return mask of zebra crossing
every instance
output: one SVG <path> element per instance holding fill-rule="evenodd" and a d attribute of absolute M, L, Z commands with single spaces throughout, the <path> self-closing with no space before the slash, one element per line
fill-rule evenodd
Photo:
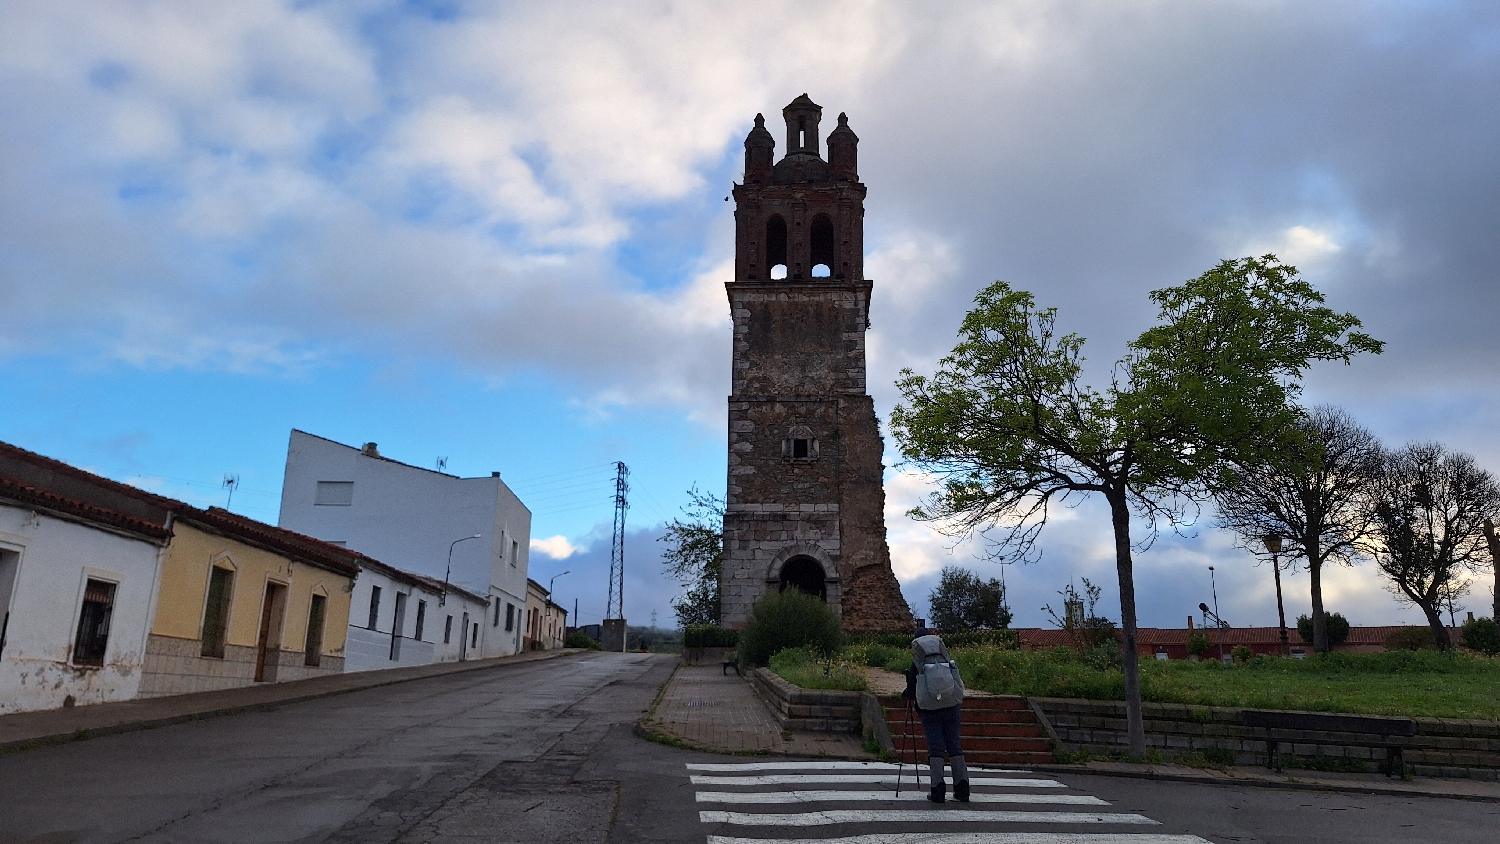
<path fill-rule="evenodd" d="M 832 761 L 759 761 L 738 763 L 691 763 L 686 766 L 709 844 L 1210 844 L 1202 837 L 1149 831 L 1159 822 L 1138 813 L 1114 811 L 1105 799 L 1073 792 L 1063 783 L 1021 770 L 970 768 L 971 802 L 928 803 L 925 770 L 889 763 Z"/>

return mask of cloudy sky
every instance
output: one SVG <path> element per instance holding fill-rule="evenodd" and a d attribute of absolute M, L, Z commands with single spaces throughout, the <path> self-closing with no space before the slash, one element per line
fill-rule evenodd
<path fill-rule="evenodd" d="M 274 522 L 288 432 L 294 427 L 353 444 L 375 440 L 390 457 L 472 476 L 498 469 L 536 510 L 534 577 L 572 570 L 556 587 L 589 620 L 603 609 L 613 460 L 630 464 L 633 484 L 627 610 L 632 622 L 672 618 L 654 539 L 693 485 L 723 491 L 732 222 L 728 195 L 751 121 L 805 91 L 858 132 L 867 203 L 867 273 L 875 280 L 869 385 L 885 418 L 900 367 L 931 370 L 977 289 L 998 278 L 1035 293 L 1104 365 L 1153 318 L 1145 292 L 1200 274 L 1221 258 L 1275 251 L 1388 345 L 1385 355 L 1313 371 L 1307 399 L 1342 404 L 1390 443 L 1435 438 L 1499 470 L 1500 299 L 1500 13 L 1492 4 L 1449 2 L 754 2 L 52 2 L 0 7 L 0 439 L 198 503 L 225 503 L 224 475 L 240 476 L 232 509 Z M 1274 623 L 1270 573 L 1206 522 L 1188 537 L 1167 537 L 1138 558 L 1142 624 L 1179 625 L 1216 582 L 1222 614 L 1234 625 Z M 1041 609 L 1070 578 L 1091 577 L 1115 599 L 1106 518 L 1087 504 L 1047 527 L 1041 563 L 1006 570 L 1018 624 L 1041 624 Z M 901 515 L 926 490 L 890 453 L 888 522 L 898 575 L 919 614 L 940 565 L 959 564 L 996 577 L 1000 568 Z M 1360 625 L 1419 619 L 1390 599 L 1367 565 L 1332 577 L 1328 603 Z M 1288 579 L 1289 615 L 1307 611 L 1305 574 Z M 1489 604 L 1481 584 L 1467 607 Z"/>

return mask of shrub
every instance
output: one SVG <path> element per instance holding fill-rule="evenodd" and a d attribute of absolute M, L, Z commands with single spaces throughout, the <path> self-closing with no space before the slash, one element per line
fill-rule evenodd
<path fill-rule="evenodd" d="M 1325 613 L 1325 620 L 1330 646 L 1335 646 L 1346 641 L 1350 630 L 1350 623 L 1341 613 Z M 1297 631 L 1302 641 L 1309 644 L 1313 643 L 1314 638 L 1312 617 L 1308 615 L 1300 615 L 1297 620 Z"/>
<path fill-rule="evenodd" d="M 1186 647 L 1189 654 L 1201 656 L 1209 650 L 1212 644 L 1208 636 L 1204 633 L 1195 631 L 1194 633 L 1190 634 L 1187 640 Z"/>
<path fill-rule="evenodd" d="M 822 600 L 793 588 L 777 594 L 768 595 L 753 606 L 749 623 L 740 633 L 738 643 L 740 664 L 747 666 L 765 666 L 772 655 L 786 648 L 809 647 L 819 654 L 831 655 L 837 652 L 842 644 L 843 636 L 838 618 Z"/>
<path fill-rule="evenodd" d="M 1007 650 L 1018 650 L 1021 646 L 1019 635 L 1016 631 L 1009 629 L 994 629 L 992 630 L 969 630 L 942 634 L 942 637 L 949 648 L 973 647 L 991 647 Z M 909 651 L 911 640 L 907 640 L 905 649 Z"/>
<path fill-rule="evenodd" d="M 913 631 L 887 631 L 889 632 L 850 634 L 846 640 L 850 647 L 861 647 L 876 644 L 905 650 L 909 650 L 913 637 Z"/>
<path fill-rule="evenodd" d="M 564 647 L 569 648 L 584 648 L 594 650 L 600 650 L 602 645 L 580 631 L 574 631 L 566 636 L 564 643 Z"/>
<path fill-rule="evenodd" d="M 1243 644 L 1234 646 L 1231 653 L 1233 660 L 1237 663 L 1247 663 L 1253 658 L 1254 654 L 1250 647 Z"/>
<path fill-rule="evenodd" d="M 847 648 L 846 653 L 850 659 L 863 665 L 874 667 L 885 667 L 894 660 L 902 660 L 909 659 L 909 649 L 905 648 L 895 647 L 877 643 L 867 643 Z"/>
<path fill-rule="evenodd" d="M 727 628 L 716 625 L 691 625 L 685 628 L 683 643 L 685 647 L 734 647 L 738 644 L 739 631 L 732 628 Z"/>
<path fill-rule="evenodd" d="M 769 666 L 772 671 L 794 685 L 804 688 L 856 691 L 868 690 L 868 684 L 858 665 L 846 660 L 821 657 L 808 647 L 782 649 L 770 658 Z"/>
<path fill-rule="evenodd" d="M 1470 649 L 1492 656 L 1500 654 L 1500 626 L 1495 620 L 1488 618 L 1480 618 L 1467 621 L 1462 625 L 1461 632 L 1464 644 Z"/>
<path fill-rule="evenodd" d="M 1391 634 L 1384 640 L 1384 646 L 1387 651 L 1403 651 L 1436 650 L 1437 646 L 1431 627 L 1421 626 L 1406 626 Z"/>

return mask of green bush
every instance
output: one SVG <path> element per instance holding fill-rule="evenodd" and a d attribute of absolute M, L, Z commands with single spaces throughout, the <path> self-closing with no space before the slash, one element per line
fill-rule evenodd
<path fill-rule="evenodd" d="M 1186 648 L 1189 654 L 1194 655 L 1201 656 L 1209 650 L 1212 644 L 1208 636 L 1204 633 L 1196 631 L 1188 636 L 1186 644 Z"/>
<path fill-rule="evenodd" d="M 821 654 L 830 656 L 836 654 L 842 645 L 843 635 L 838 618 L 822 600 L 793 588 L 777 594 L 768 595 L 753 606 L 749 623 L 740 633 L 738 644 L 738 658 L 742 666 L 762 666 L 768 664 L 770 657 L 781 650 L 806 646 Z"/>
<path fill-rule="evenodd" d="M 716 625 L 690 625 L 684 630 L 683 647 L 737 647 L 739 633 L 737 629 L 723 627 Z"/>
<path fill-rule="evenodd" d="M 602 645 L 580 631 L 574 631 L 566 636 L 564 643 L 564 647 L 569 648 L 584 648 L 594 650 L 600 650 Z"/>
<path fill-rule="evenodd" d="M 1232 657 L 1235 662 L 1243 664 L 1250 662 L 1254 655 L 1252 649 L 1246 645 L 1241 644 L 1235 646 L 1231 652 Z"/>
<path fill-rule="evenodd" d="M 858 665 L 849 661 L 821 656 L 808 647 L 782 649 L 770 658 L 769 667 L 772 671 L 794 685 L 804 688 L 855 691 L 864 691 L 868 689 L 867 681 Z"/>
<path fill-rule="evenodd" d="M 1478 618 L 1467 621 L 1462 625 L 1461 633 L 1464 644 L 1470 649 L 1487 655 L 1494 656 L 1500 653 L 1500 626 L 1495 620 L 1488 618 Z"/>
<path fill-rule="evenodd" d="M 1385 651 L 1404 651 L 1437 650 L 1437 645 L 1431 628 L 1426 626 L 1406 626 L 1389 635 L 1384 642 Z"/>
<path fill-rule="evenodd" d="M 878 644 L 883 646 L 909 650 L 913 635 L 913 631 L 886 631 L 888 632 L 851 634 L 847 638 L 848 646 L 852 648 Z"/>
<path fill-rule="evenodd" d="M 989 630 L 968 630 L 942 634 L 942 638 L 949 648 L 974 647 L 993 647 L 1017 651 L 1021 646 L 1019 635 L 1016 631 L 1009 629 L 991 629 Z M 910 647 L 910 638 L 905 644 L 908 651 Z"/>
<path fill-rule="evenodd" d="M 845 653 L 850 660 L 867 666 L 884 668 L 894 660 L 910 660 L 910 652 L 908 648 L 891 646 L 874 642 L 846 646 Z"/>
<path fill-rule="evenodd" d="M 1350 623 L 1341 613 L 1325 613 L 1325 620 L 1330 646 L 1335 646 L 1346 641 L 1350 630 Z M 1303 642 L 1310 644 L 1314 642 L 1313 621 L 1310 615 L 1300 615 L 1297 620 L 1297 631 Z"/>

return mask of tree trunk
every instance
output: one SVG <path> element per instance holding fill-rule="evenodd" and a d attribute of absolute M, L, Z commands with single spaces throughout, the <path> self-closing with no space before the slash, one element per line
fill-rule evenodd
<path fill-rule="evenodd" d="M 1493 605 L 1491 619 L 1500 624 L 1500 538 L 1497 534 L 1493 521 L 1487 518 L 1483 523 L 1483 527 L 1492 561 L 1492 568 L 1494 579 L 1492 590 Z"/>
<path fill-rule="evenodd" d="M 1130 516 L 1124 490 L 1106 495 L 1110 502 L 1117 560 L 1117 573 L 1120 593 L 1123 666 L 1126 706 L 1127 735 L 1131 753 L 1137 757 L 1144 757 L 1146 747 L 1141 698 L 1137 624 L 1129 525 Z"/>
<path fill-rule="evenodd" d="M 1435 597 L 1428 601 L 1424 601 L 1420 606 L 1427 618 L 1433 633 L 1435 641 L 1439 650 L 1445 653 L 1449 651 L 1452 645 L 1447 628 L 1443 623 L 1441 616 L 1442 608 L 1442 602 L 1440 598 Z"/>
<path fill-rule="evenodd" d="M 1302 539 L 1308 562 L 1312 608 L 1313 643 L 1316 654 L 1328 654 L 1331 650 L 1321 587 L 1321 549 L 1319 537 L 1310 530 L 1308 535 Z"/>

